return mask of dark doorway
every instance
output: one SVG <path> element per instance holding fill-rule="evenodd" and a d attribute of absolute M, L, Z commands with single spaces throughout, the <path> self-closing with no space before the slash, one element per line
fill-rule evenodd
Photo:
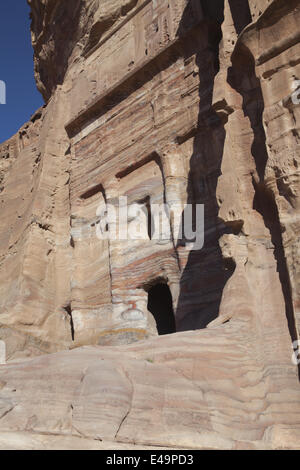
<path fill-rule="evenodd" d="M 172 296 L 169 288 L 167 284 L 159 283 L 150 288 L 148 292 L 148 309 L 153 315 L 155 319 L 157 326 L 158 334 L 161 335 L 175 333 L 176 331 L 175 319 L 174 314 L 172 302 Z"/>

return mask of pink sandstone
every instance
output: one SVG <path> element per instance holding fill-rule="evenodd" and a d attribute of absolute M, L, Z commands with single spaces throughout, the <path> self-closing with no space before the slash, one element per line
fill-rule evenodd
<path fill-rule="evenodd" d="M 300 0 L 159 0 L 28 0 L 32 13 L 32 37 L 36 83 L 46 103 L 16 135 L 0 145 L 0 338 L 5 344 L 7 365 L 0 365 L 0 448 L 132 449 L 137 448 L 242 449 L 300 448 L 300 394 L 298 369 L 292 360 L 292 341 L 297 341 L 300 327 L 300 263 L 299 142 L 300 104 L 293 98 L 294 84 L 300 79 L 299 42 Z M 106 207 L 125 195 L 131 204 L 149 200 L 159 203 L 205 204 L 205 236 L 202 250 L 188 251 L 178 237 L 178 226 L 170 221 L 172 238 L 164 244 L 150 238 L 136 241 L 100 240 L 97 236 L 97 207 Z M 167 313 L 173 315 L 168 324 L 163 322 Z M 168 335 L 158 335 L 165 328 Z"/>

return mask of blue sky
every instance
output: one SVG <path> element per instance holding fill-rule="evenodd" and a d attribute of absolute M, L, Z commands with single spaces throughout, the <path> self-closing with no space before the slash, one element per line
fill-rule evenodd
<path fill-rule="evenodd" d="M 18 130 L 43 103 L 42 95 L 37 91 L 34 79 L 33 60 L 33 51 L 31 46 L 29 10 L 26 0 L 10 0 L 1 4 L 0 27 L 0 37 L 1 41 L 0 52 L 0 80 L 6 82 L 6 105 L 0 104 L 0 143 L 15 134 Z"/>

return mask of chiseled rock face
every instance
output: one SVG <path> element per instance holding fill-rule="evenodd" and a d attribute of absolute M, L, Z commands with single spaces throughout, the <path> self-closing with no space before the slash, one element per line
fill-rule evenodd
<path fill-rule="evenodd" d="M 296 90 L 299 84 L 299 0 L 230 0 L 205 2 L 198 0 L 69 0 L 30 0 L 37 84 L 47 103 L 15 136 L 0 146 L 0 340 L 5 342 L 7 365 L 0 366 L 0 448 L 128 448 L 141 447 L 222 448 L 299 448 L 300 398 L 298 371 L 292 359 L 292 341 L 297 341 L 300 326 L 299 201 L 299 143 L 300 95 Z M 99 229 L 113 233 L 115 225 L 102 226 L 99 214 L 122 197 L 146 210 L 129 214 L 125 221 L 138 223 L 143 215 L 153 216 L 151 204 L 204 204 L 204 244 L 201 249 L 188 250 L 180 236 L 180 225 L 172 218 L 168 223 L 170 235 L 165 241 L 156 240 L 148 229 L 143 240 L 98 239 Z M 48 439 L 47 433 L 63 436 L 59 444 L 55 437 Z M 159 338 L 157 334 L 176 332 Z"/>

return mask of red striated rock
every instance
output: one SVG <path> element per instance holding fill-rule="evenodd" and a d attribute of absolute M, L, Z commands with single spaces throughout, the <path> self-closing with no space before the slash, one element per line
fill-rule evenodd
<path fill-rule="evenodd" d="M 59 444 L 47 434 L 64 435 L 63 448 L 99 448 L 155 446 L 189 448 L 297 448 L 300 422 L 298 369 L 292 361 L 292 341 L 297 341 L 299 326 L 299 108 L 296 89 L 299 77 L 299 0 L 234 1 L 153 0 L 75 1 L 66 2 L 32 0 L 32 29 L 37 85 L 48 103 L 13 138 L 0 146 L 0 228 L 0 340 L 5 341 L 7 365 L 0 367 L 0 447 L 56 448 Z M 162 243 L 146 227 L 144 240 L 98 240 L 99 212 L 125 196 L 153 216 L 151 204 L 204 204 L 204 248 L 189 251 L 180 237 L 180 220 L 169 220 L 170 237 Z M 131 214 L 128 222 L 137 221 L 137 216 Z M 157 333 L 172 333 L 176 333 L 157 338 Z M 115 226 L 107 226 L 112 235 Z"/>

